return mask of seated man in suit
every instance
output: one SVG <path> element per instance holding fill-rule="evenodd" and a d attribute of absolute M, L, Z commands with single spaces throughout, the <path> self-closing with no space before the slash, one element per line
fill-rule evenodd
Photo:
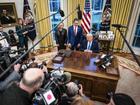
<path fill-rule="evenodd" d="M 87 40 L 82 41 L 82 43 L 80 47 L 80 50 L 86 52 L 91 52 L 98 53 L 99 51 L 99 47 L 97 39 L 95 39 L 95 36 L 91 34 L 87 34 L 86 39 Z"/>
<path fill-rule="evenodd" d="M 79 50 L 80 44 L 81 39 L 83 35 L 82 36 L 83 31 L 81 26 L 78 25 L 78 20 L 76 17 L 73 21 L 73 25 L 68 28 L 68 47 L 72 49 L 70 50 L 76 50 L 74 49 Z"/>

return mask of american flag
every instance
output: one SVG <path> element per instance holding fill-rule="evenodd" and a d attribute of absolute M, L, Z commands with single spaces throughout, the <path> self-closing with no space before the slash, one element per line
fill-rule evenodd
<path fill-rule="evenodd" d="M 89 33 L 91 28 L 90 24 L 91 26 L 91 20 L 90 7 L 90 0 L 85 0 L 85 7 L 83 13 L 81 24 L 82 27 L 85 32 L 85 33 Z"/>

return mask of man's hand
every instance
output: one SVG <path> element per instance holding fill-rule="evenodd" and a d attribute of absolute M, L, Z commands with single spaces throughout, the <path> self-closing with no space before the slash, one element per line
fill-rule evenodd
<path fill-rule="evenodd" d="M 68 47 L 71 48 L 71 44 L 69 42 Z"/>
<path fill-rule="evenodd" d="M 64 45 L 65 46 L 67 46 L 66 42 Z"/>
<path fill-rule="evenodd" d="M 56 44 L 57 47 L 59 47 L 59 44 Z"/>
<path fill-rule="evenodd" d="M 26 31 L 22 33 L 24 35 L 28 33 L 28 31 Z"/>
<path fill-rule="evenodd" d="M 19 72 L 21 65 L 22 64 L 17 63 L 19 64 L 15 64 L 14 67 L 14 71 Z"/>
<path fill-rule="evenodd" d="M 79 90 L 79 95 L 84 96 L 85 96 L 83 92 L 83 87 L 80 83 L 79 85 L 80 89 Z"/>
<path fill-rule="evenodd" d="M 47 73 L 48 73 L 48 72 L 47 68 L 44 64 L 42 70 Z"/>
<path fill-rule="evenodd" d="M 80 43 L 76 46 L 79 48 L 80 47 Z"/>

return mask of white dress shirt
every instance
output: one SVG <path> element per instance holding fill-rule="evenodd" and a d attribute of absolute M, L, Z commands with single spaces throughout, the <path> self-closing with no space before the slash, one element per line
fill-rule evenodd
<path fill-rule="evenodd" d="M 88 40 L 87 46 L 87 50 L 90 50 L 92 45 L 92 40 L 90 43 Z"/>
<path fill-rule="evenodd" d="M 73 26 L 75 35 L 77 35 L 78 27 L 79 26 Z"/>

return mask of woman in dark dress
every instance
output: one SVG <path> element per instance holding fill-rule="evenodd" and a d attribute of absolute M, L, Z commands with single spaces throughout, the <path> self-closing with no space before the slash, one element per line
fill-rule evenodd
<path fill-rule="evenodd" d="M 68 30 L 64 29 L 64 23 L 61 23 L 58 27 L 55 33 L 55 37 L 57 48 L 58 46 L 58 50 L 62 49 L 66 49 L 67 39 L 67 31 Z"/>

